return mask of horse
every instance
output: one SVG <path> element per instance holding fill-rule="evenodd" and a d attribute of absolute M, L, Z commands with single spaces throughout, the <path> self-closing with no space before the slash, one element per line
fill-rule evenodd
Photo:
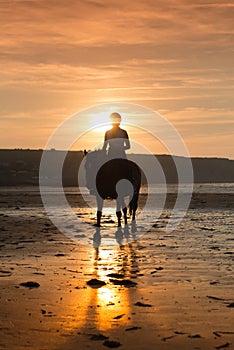
<path fill-rule="evenodd" d="M 109 159 L 104 150 L 94 150 L 96 151 L 84 152 L 86 157 L 85 164 L 86 182 L 86 186 L 89 190 L 91 194 L 96 196 L 97 208 L 97 219 L 96 226 L 100 228 L 101 224 L 102 211 L 105 198 L 106 199 L 116 200 L 116 213 L 118 221 L 118 228 L 121 228 L 121 224 L 122 210 L 124 217 L 124 221 L 125 227 L 128 223 L 127 214 L 127 207 L 125 201 L 125 197 L 129 196 L 129 213 L 132 218 L 132 228 L 136 228 L 135 221 L 136 213 L 138 206 L 138 201 L 141 184 L 141 171 L 138 165 L 132 161 L 123 158 Z"/>

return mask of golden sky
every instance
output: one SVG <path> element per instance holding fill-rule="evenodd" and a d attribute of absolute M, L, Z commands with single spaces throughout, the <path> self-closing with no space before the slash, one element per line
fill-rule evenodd
<path fill-rule="evenodd" d="M 217 0 L 137 0 L 133 1 L 113 0 L 81 0 L 0 0 L 0 76 L 1 81 L 0 90 L 0 148 L 44 148 L 50 134 L 64 119 L 82 109 L 98 104 L 114 102 L 131 102 L 153 109 L 168 119 L 177 129 L 186 143 L 191 156 L 213 156 L 234 158 L 233 147 L 234 123 L 234 24 L 234 1 Z M 160 154 L 161 149 L 156 145 L 153 151 Z M 99 132 L 100 142 L 103 136 Z M 90 148 L 87 144 L 82 148 Z"/>

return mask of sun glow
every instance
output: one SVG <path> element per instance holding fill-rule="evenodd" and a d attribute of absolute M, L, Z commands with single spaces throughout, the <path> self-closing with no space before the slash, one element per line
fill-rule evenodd
<path fill-rule="evenodd" d="M 109 111 L 100 111 L 102 112 L 98 112 L 91 116 L 91 124 L 95 132 L 103 132 L 107 130 L 111 127 L 111 124 L 109 116 L 110 115 Z"/>
<path fill-rule="evenodd" d="M 110 126 L 112 125 L 103 125 L 103 126 L 95 128 L 93 131 L 99 133 L 103 134 L 112 127 Z"/>
<path fill-rule="evenodd" d="M 103 106 L 98 106 L 91 110 L 86 113 L 82 114 L 81 123 L 87 124 L 87 130 L 84 134 L 80 135 L 76 142 L 73 145 L 71 149 L 74 150 L 78 150 L 85 149 L 89 150 L 98 149 L 102 149 L 104 140 L 104 136 L 106 131 L 112 128 L 112 125 L 110 117 L 111 113 L 116 112 L 120 113 L 121 117 L 122 117 L 120 127 L 128 132 L 129 137 L 131 145 L 131 149 L 126 153 L 146 153 L 145 148 L 137 147 L 137 143 L 142 144 L 142 141 L 147 149 L 153 152 L 156 148 L 158 153 L 168 153 L 167 150 L 160 141 L 155 138 L 155 137 L 145 130 L 139 127 L 135 126 L 135 118 L 143 118 L 143 114 L 138 114 L 136 117 L 134 111 L 126 109 L 125 110 L 116 105 L 101 105 Z M 79 128 L 79 123 L 76 127 Z"/>
<path fill-rule="evenodd" d="M 111 121 L 110 117 L 111 113 L 116 112 L 118 112 L 118 107 L 112 106 L 108 106 L 108 108 L 104 110 L 101 111 L 97 110 L 94 114 L 90 115 L 91 121 L 92 129 L 98 132 L 102 132 L 107 130 L 111 128 Z M 122 115 L 122 113 L 120 113 L 122 117 L 122 123 L 121 123 L 123 126 L 125 119 L 125 115 Z"/>

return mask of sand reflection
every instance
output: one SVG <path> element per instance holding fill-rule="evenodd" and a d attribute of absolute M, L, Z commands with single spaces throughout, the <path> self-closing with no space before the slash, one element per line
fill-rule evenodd
<path fill-rule="evenodd" d="M 94 246 L 93 269 L 91 277 L 105 282 L 107 284 L 99 288 L 95 287 L 87 287 L 88 300 L 86 312 L 84 316 L 84 328 L 94 329 L 97 331 L 104 331 L 110 329 L 121 322 L 121 325 L 127 325 L 131 324 L 130 320 L 131 308 L 131 297 L 130 295 L 133 291 L 132 286 L 125 286 L 121 285 L 122 281 L 128 281 L 136 278 L 139 271 L 136 261 L 136 243 L 124 245 L 122 243 L 116 246 L 104 247 L 101 246 L 101 234 L 100 230 L 97 230 L 94 236 Z M 117 235 L 121 234 L 117 231 Z"/>

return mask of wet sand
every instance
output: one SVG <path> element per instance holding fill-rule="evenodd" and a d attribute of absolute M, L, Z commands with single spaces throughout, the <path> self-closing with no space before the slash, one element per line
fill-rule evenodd
<path fill-rule="evenodd" d="M 233 210 L 234 198 L 233 194 L 194 194 L 189 211 L 180 225 L 170 235 L 165 232 L 168 210 L 172 207 L 175 199 L 174 194 L 168 197 L 165 210 L 152 229 L 140 239 L 130 244 L 116 245 L 105 246 L 97 239 L 94 246 L 83 246 L 71 241 L 54 227 L 44 211 L 38 193 L 23 193 L 5 192 L 0 195 L 1 221 L 0 254 L 1 258 L 0 273 L 1 296 L 0 301 L 0 349 L 101 349 L 112 348 L 141 350 L 146 349 L 234 349 L 234 311 L 233 276 L 234 242 L 233 232 L 234 224 Z M 85 214 L 87 210 L 78 195 L 68 195 L 71 206 L 80 206 Z M 93 279 L 105 282 L 103 286 L 86 284 Z M 112 226 L 114 217 L 108 217 L 106 221 Z M 21 285 L 27 282 L 36 282 L 26 285 Z M 144 201 L 144 196 L 139 200 Z"/>

